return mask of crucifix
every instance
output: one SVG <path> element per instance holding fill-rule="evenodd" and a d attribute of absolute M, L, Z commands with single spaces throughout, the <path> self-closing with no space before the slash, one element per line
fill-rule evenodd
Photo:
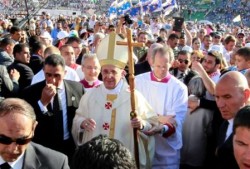
<path fill-rule="evenodd" d="M 131 108 L 132 109 L 130 115 L 131 119 L 135 118 L 137 115 L 135 109 L 135 96 L 134 91 L 135 87 L 134 82 L 134 68 L 133 51 L 133 47 L 144 47 L 145 45 L 144 43 L 140 43 L 132 42 L 132 33 L 131 29 L 128 28 L 126 29 L 127 33 L 127 42 L 123 42 L 119 41 L 115 44 L 120 45 L 128 46 L 128 57 L 129 65 L 128 63 L 129 71 L 129 83 L 131 95 L 130 94 Z M 136 164 L 138 169 L 140 168 L 139 157 L 138 141 L 137 136 L 137 129 L 134 128 L 133 130 L 134 140 L 134 153 Z"/>

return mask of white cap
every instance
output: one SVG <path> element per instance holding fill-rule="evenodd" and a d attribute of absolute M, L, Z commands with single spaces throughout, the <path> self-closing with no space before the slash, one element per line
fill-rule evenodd
<path fill-rule="evenodd" d="M 221 52 L 219 53 L 223 54 L 223 50 L 222 46 L 218 45 L 212 45 L 208 52 L 212 50 L 214 51 Z"/>
<path fill-rule="evenodd" d="M 193 49 L 191 47 L 186 45 L 187 46 L 185 46 L 181 49 L 184 51 L 188 51 L 186 52 L 192 53 L 193 51 Z"/>
<path fill-rule="evenodd" d="M 86 29 L 82 29 L 80 32 L 80 35 L 88 31 Z"/>
<path fill-rule="evenodd" d="M 69 37 L 69 34 L 65 31 L 60 31 L 57 35 L 58 40 L 59 40 Z"/>
<path fill-rule="evenodd" d="M 246 47 L 250 48 L 250 42 L 248 43 L 246 43 L 245 46 Z"/>
<path fill-rule="evenodd" d="M 48 39 L 52 39 L 51 35 L 46 31 L 43 31 L 40 36 L 42 38 Z"/>

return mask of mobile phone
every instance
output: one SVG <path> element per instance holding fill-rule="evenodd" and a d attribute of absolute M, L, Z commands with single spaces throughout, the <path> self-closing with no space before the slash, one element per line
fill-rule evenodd
<path fill-rule="evenodd" d="M 180 17 L 174 17 L 174 21 L 175 19 L 173 27 L 173 31 L 180 32 L 182 32 L 182 25 L 184 21 L 184 18 Z"/>

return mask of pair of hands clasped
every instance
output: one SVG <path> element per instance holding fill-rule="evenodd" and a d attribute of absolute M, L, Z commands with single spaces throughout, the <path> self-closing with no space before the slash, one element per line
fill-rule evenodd
<path fill-rule="evenodd" d="M 150 136 L 153 135 L 161 133 L 164 127 L 164 124 L 167 124 L 172 126 L 176 126 L 176 124 L 175 115 L 158 115 L 157 119 L 158 121 L 158 123 L 151 123 L 152 127 L 150 130 L 146 131 L 144 131 L 145 134 Z"/>

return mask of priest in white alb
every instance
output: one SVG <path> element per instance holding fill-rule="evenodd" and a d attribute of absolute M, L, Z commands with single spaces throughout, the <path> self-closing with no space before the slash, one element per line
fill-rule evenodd
<path fill-rule="evenodd" d="M 174 59 L 174 55 L 172 49 L 168 47 L 159 47 L 154 49 L 152 57 L 153 62 L 152 66 L 153 70 L 150 72 L 138 75 L 135 79 L 135 85 L 136 89 L 142 93 L 142 94 L 153 108 L 153 109 L 158 115 L 158 119 L 163 127 L 159 127 L 148 132 L 148 135 L 155 135 L 155 152 L 152 169 L 179 169 L 180 159 L 180 150 L 182 146 L 182 126 L 187 110 L 187 106 L 188 94 L 186 86 L 184 84 L 169 73 L 169 69 Z"/>
<path fill-rule="evenodd" d="M 130 92 L 129 87 L 125 78 L 125 73 L 124 69 L 128 61 L 128 46 L 120 46 L 116 45 L 116 41 L 123 41 L 125 40 L 113 32 L 106 36 L 100 43 L 97 49 L 97 56 L 101 65 L 101 71 L 103 83 L 89 91 L 82 97 L 80 102 L 79 107 L 76 111 L 76 115 L 73 121 L 72 134 L 76 144 L 80 145 L 103 133 L 108 136 L 120 140 L 134 155 L 134 145 L 133 128 L 137 128 L 139 132 L 138 136 L 140 164 L 140 169 L 150 169 L 154 151 L 154 137 L 145 135 L 144 132 L 149 131 L 155 123 L 157 114 L 153 112 L 151 107 L 143 96 L 139 92 L 135 91 L 135 98 L 137 117 L 130 119 L 131 106 L 130 101 Z"/>

